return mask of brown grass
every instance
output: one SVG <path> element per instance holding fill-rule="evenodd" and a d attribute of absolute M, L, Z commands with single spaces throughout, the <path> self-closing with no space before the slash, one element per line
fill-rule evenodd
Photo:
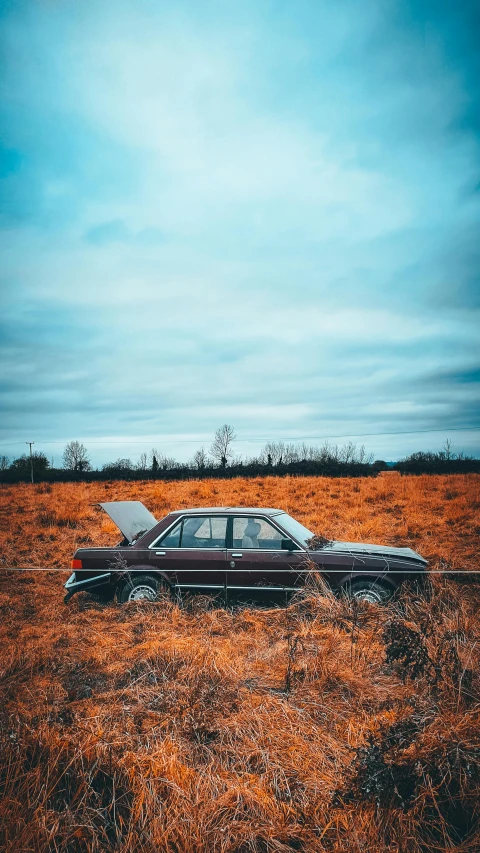
<path fill-rule="evenodd" d="M 286 608 L 218 607 L 199 596 L 184 608 L 172 603 L 103 606 L 84 593 L 64 606 L 62 588 L 73 551 L 82 544 L 110 545 L 119 539 L 115 526 L 93 505 L 100 499 L 141 499 L 157 517 L 181 506 L 235 504 L 283 507 L 317 533 L 333 538 L 411 545 L 431 560 L 432 568 L 479 569 L 480 476 L 411 477 L 382 476 L 376 479 L 289 478 L 171 483 L 157 482 L 4 487 L 0 490 L 1 566 L 65 567 L 65 572 L 0 572 L 0 849 L 10 851 L 221 853 L 278 853 L 306 851 L 417 853 L 480 850 L 480 766 L 479 587 L 472 583 L 435 579 L 429 600 L 405 595 L 384 609 L 334 599 L 319 583 Z"/>

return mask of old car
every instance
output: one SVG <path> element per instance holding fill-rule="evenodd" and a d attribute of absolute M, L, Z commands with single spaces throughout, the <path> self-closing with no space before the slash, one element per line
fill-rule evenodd
<path fill-rule="evenodd" d="M 328 540 L 315 535 L 283 510 L 270 508 L 224 507 L 185 509 L 174 511 L 159 521 L 139 501 L 121 501 L 100 504 L 122 533 L 123 540 L 113 547 L 81 548 L 75 552 L 72 562 L 73 572 L 65 585 L 67 602 L 76 591 L 89 590 L 106 599 L 116 597 L 122 603 L 139 599 L 154 600 L 175 590 L 200 590 L 209 593 L 221 590 L 256 590 L 267 587 L 271 590 L 293 590 L 304 584 L 306 579 L 319 572 L 335 593 L 344 592 L 373 603 L 382 603 L 407 579 L 418 578 L 424 574 L 427 561 L 412 549 Z"/>

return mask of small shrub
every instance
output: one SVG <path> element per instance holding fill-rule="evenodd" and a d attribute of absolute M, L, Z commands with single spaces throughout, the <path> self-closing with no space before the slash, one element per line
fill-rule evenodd
<path fill-rule="evenodd" d="M 424 640 L 421 634 L 407 625 L 402 619 L 392 619 L 385 627 L 383 633 L 383 639 L 386 649 L 386 659 L 388 664 L 394 663 L 404 682 L 408 679 L 414 680 L 423 675 L 433 666 Z"/>
<path fill-rule="evenodd" d="M 390 726 L 382 728 L 377 735 L 370 735 L 366 746 L 359 747 L 356 757 L 350 769 L 350 776 L 343 790 L 336 795 L 336 802 L 341 797 L 344 802 L 360 801 L 365 802 L 375 802 L 378 807 L 387 808 L 394 806 L 406 808 L 415 795 L 419 780 L 419 770 L 414 759 L 399 760 L 398 752 L 411 745 L 419 729 L 419 722 L 412 717 L 408 717 Z"/>

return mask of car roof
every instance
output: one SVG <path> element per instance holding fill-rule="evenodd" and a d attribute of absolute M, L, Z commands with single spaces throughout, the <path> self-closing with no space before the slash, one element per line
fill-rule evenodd
<path fill-rule="evenodd" d="M 168 515 L 174 515 L 221 514 L 258 515 L 263 515 L 274 516 L 286 512 L 282 509 L 274 508 L 248 507 L 235 506 L 237 507 L 226 506 L 221 507 L 202 507 L 174 510 Z"/>

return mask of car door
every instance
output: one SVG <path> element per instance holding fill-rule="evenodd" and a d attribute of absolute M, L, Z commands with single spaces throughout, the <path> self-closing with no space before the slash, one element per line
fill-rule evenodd
<path fill-rule="evenodd" d="M 231 527 L 231 539 L 227 553 L 227 582 L 229 587 L 247 587 L 264 586 L 293 588 L 299 581 L 299 572 L 305 560 L 305 551 L 289 539 L 287 534 L 270 520 L 260 516 L 245 516 L 237 515 L 232 518 Z M 294 549 L 287 548 L 287 543 L 291 543 Z"/>
<path fill-rule="evenodd" d="M 174 584 L 180 587 L 189 587 L 208 590 L 224 588 L 226 581 L 225 573 L 227 552 L 226 545 L 227 516 L 186 515 L 179 519 L 177 523 L 150 547 L 150 562 L 157 569 L 168 574 Z"/>

